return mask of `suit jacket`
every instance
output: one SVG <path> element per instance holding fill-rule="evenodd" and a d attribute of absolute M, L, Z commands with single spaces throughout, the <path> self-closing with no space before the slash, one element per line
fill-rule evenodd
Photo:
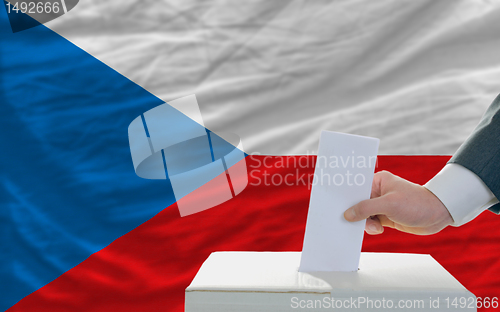
<path fill-rule="evenodd" d="M 500 199 L 500 94 L 490 106 L 482 118 L 480 122 L 469 138 L 465 141 L 454 155 L 449 162 L 459 164 L 475 173 L 488 187 L 497 198 Z M 500 204 L 496 204 L 488 209 L 498 214 L 500 213 Z"/>

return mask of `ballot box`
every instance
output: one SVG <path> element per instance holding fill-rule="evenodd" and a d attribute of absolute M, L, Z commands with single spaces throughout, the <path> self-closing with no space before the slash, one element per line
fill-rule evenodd
<path fill-rule="evenodd" d="M 344 212 L 350 207 L 363 200 L 369 199 L 372 185 L 376 157 L 379 143 L 379 139 L 322 130 L 320 139 L 302 252 L 215 252 L 210 255 L 185 291 L 185 312 L 264 312 L 311 311 L 476 311 L 476 298 L 436 261 L 430 255 L 391 253 L 361 253 L 365 221 L 349 222 L 344 218 Z"/>
<path fill-rule="evenodd" d="M 418 254 L 384 253 L 361 253 L 359 269 L 353 272 L 299 272 L 301 252 L 214 252 L 209 256 L 185 291 L 185 312 L 271 312 L 294 311 L 419 311 L 476 311 L 476 298 L 434 259 L 430 255 Z"/>

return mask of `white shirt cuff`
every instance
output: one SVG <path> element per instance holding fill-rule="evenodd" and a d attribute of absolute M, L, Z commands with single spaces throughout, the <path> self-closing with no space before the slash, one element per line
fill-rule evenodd
<path fill-rule="evenodd" d="M 460 226 L 470 221 L 476 217 L 482 212 L 498 202 L 498 200 L 480 178 L 471 171 L 460 165 L 451 163 L 446 165 L 437 175 L 424 185 L 428 190 L 438 197 L 448 210 L 454 221 L 453 226 Z"/>

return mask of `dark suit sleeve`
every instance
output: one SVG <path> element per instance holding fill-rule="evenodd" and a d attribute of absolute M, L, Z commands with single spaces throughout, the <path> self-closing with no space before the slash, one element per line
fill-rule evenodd
<path fill-rule="evenodd" d="M 500 199 L 500 94 L 490 106 L 484 115 L 476 128 L 470 136 L 461 146 L 449 162 L 459 164 L 475 173 L 488 187 L 497 198 Z M 496 204 L 488 209 L 498 214 L 500 213 L 500 204 Z"/>

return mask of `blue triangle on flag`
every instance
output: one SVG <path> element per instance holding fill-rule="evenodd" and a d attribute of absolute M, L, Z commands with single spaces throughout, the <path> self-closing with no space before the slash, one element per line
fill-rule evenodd
<path fill-rule="evenodd" d="M 176 201 L 170 181 L 143 179 L 137 176 L 132 163 L 127 130 L 131 121 L 147 111 L 164 103 L 158 98 L 43 25 L 26 29 L 34 21 L 22 20 L 13 24 L 6 11 L 0 10 L 0 121 L 3 131 L 0 137 L 0 234 L 2 238 L 0 242 L 0 310 L 6 310 L 24 297 L 42 287 L 124 234 L 130 231 Z M 195 124 L 193 120 L 180 113 L 182 122 Z M 25 31 L 11 32 L 25 27 Z"/>

